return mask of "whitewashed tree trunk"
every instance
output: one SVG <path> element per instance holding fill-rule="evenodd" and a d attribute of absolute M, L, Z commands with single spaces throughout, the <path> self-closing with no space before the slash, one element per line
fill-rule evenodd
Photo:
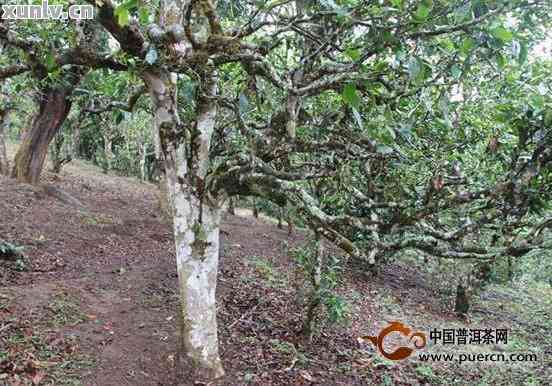
<path fill-rule="evenodd" d="M 146 143 L 144 138 L 140 138 L 141 142 L 139 143 L 140 171 L 140 177 L 143 182 L 147 180 L 146 165 L 147 147 L 147 143 Z"/>
<path fill-rule="evenodd" d="M 177 113 L 176 90 L 176 79 L 169 72 L 161 70 L 150 70 L 143 74 L 155 107 L 155 127 L 159 133 L 164 162 L 169 201 L 171 205 L 176 246 L 176 257 L 180 295 L 181 315 L 182 322 L 180 328 L 183 355 L 191 366 L 191 375 L 195 381 L 218 378 L 224 374 L 218 351 L 218 344 L 215 295 L 216 290 L 219 252 L 219 232 L 221 213 L 220 204 L 204 189 L 209 163 L 209 149 L 216 118 L 216 105 L 212 100 L 199 98 L 197 121 L 195 130 L 185 130 L 180 123 Z M 204 92 L 213 97 L 216 93 L 216 82 L 214 76 L 204 80 Z"/>
<path fill-rule="evenodd" d="M 114 157 L 112 141 L 113 141 L 113 134 L 110 129 L 106 129 L 104 132 L 104 153 L 105 159 L 104 172 L 107 172 L 111 170 Z"/>
<path fill-rule="evenodd" d="M 71 151 L 73 158 L 78 158 L 80 154 L 79 155 L 80 147 L 81 126 L 80 122 L 76 122 L 74 128 L 73 127 L 72 140 Z"/>
<path fill-rule="evenodd" d="M 195 377 L 202 379 L 209 379 L 218 377 L 224 374 L 218 351 L 218 344 L 215 295 L 217 279 L 219 252 L 220 208 L 203 204 L 192 195 L 188 196 L 182 191 L 175 195 L 175 210 L 174 223 L 177 252 L 177 262 L 183 323 L 182 330 L 183 343 L 186 355 L 191 362 L 195 372 Z"/>

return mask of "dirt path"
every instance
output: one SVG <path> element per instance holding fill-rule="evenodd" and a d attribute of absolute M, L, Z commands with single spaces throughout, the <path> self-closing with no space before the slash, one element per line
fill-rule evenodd
<path fill-rule="evenodd" d="M 60 178 L 46 175 L 45 183 L 53 185 L 82 203 L 83 207 L 72 205 L 39 189 L 4 178 L 0 180 L 0 212 L 2 216 L 0 231 L 2 238 L 24 245 L 29 264 L 27 272 L 2 271 L 3 291 L 16 300 L 16 310 L 12 314 L 39 315 L 33 320 L 39 325 L 53 300 L 61 293 L 70 297 L 83 319 L 71 326 L 58 326 L 62 333 L 79 340 L 79 350 L 92 360 L 91 368 L 78 375 L 84 384 L 99 385 L 139 384 L 144 385 L 168 384 L 174 381 L 173 373 L 176 297 L 175 289 L 176 279 L 173 240 L 170 227 L 163 223 L 157 214 L 157 191 L 153 185 L 140 183 L 132 179 L 103 175 L 83 162 L 69 166 Z M 242 274 L 237 260 L 258 256 L 276 261 L 285 257 L 287 232 L 275 229 L 272 225 L 246 217 L 236 216 L 227 219 L 223 226 L 219 297 L 235 296 L 232 280 L 239 280 Z M 225 312 L 224 300 L 220 316 L 234 321 L 241 316 Z M 243 299 L 236 298 L 238 313 L 243 309 Z M 233 360 L 234 355 L 227 349 L 223 356 Z M 55 310 L 61 315 L 67 310 Z"/>

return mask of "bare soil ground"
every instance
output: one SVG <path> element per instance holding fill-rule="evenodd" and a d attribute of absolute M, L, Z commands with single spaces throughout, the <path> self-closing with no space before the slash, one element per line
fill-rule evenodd
<path fill-rule="evenodd" d="M 549 286 L 490 287 L 481 295 L 469 320 L 461 320 L 450 312 L 451 295 L 443 291 L 449 278 L 432 279 L 430 274 L 403 263 L 388 264 L 376 277 L 365 275 L 361 268 L 343 263 L 337 291 L 349 304 L 348 323 L 335 325 L 323 324 L 312 343 L 305 342 L 299 335 L 302 318 L 297 270 L 290 251 L 308 241 L 308 234 L 299 230 L 290 237 L 270 221 L 252 218 L 240 210 L 237 216 L 226 216 L 223 224 L 221 262 L 217 295 L 221 354 L 227 376 L 215 385 L 316 385 L 527 384 L 552 384 L 552 342 L 551 335 L 552 291 Z M 0 177 L 0 239 L 23 246 L 26 259 L 15 262 L 0 261 L 0 385 L 151 385 L 194 384 L 176 378 L 174 370 L 177 296 L 172 229 L 157 215 L 157 187 L 128 178 L 103 174 L 94 166 L 78 161 L 67 166 L 59 177 L 45 173 L 43 180 L 67 193 L 81 204 L 66 202 L 44 190 Z M 531 352 L 539 355 L 535 363 L 468 363 L 422 362 L 414 356 L 401 362 L 385 361 L 371 346 L 357 343 L 358 336 L 375 334 L 391 320 L 399 320 L 417 330 L 428 331 L 432 328 L 508 328 L 511 339 L 504 347 L 464 347 L 461 352 Z M 426 352 L 437 352 L 438 347 L 429 345 Z"/>

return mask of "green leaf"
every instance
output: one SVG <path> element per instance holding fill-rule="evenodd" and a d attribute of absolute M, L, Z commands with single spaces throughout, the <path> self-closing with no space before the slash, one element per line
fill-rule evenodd
<path fill-rule="evenodd" d="M 138 5 L 138 0 L 129 0 L 122 3 L 115 9 L 114 14 L 117 19 L 117 23 L 121 26 L 125 26 L 129 24 L 130 15 L 130 11 L 136 9 Z"/>
<path fill-rule="evenodd" d="M 139 9 L 139 19 L 140 23 L 144 24 L 148 24 L 149 22 L 149 16 L 150 18 L 149 10 L 144 6 Z"/>
<path fill-rule="evenodd" d="M 460 50 L 464 55 L 468 55 L 475 45 L 475 41 L 472 38 L 468 37 L 463 40 L 461 45 Z"/>
<path fill-rule="evenodd" d="M 121 111 L 117 111 L 115 114 L 115 124 L 117 125 L 121 123 L 124 117 L 123 113 Z"/>
<path fill-rule="evenodd" d="M 459 79 L 462 74 L 462 72 L 461 68 L 457 65 L 456 64 L 451 67 L 451 72 L 452 76 L 456 79 Z"/>
<path fill-rule="evenodd" d="M 397 39 L 396 38 L 390 31 L 383 31 L 381 35 L 382 37 L 384 42 L 393 42 Z M 381 48 L 381 45 L 380 46 Z"/>
<path fill-rule="evenodd" d="M 361 54 L 359 49 L 347 48 L 344 53 L 354 61 L 358 61 L 361 57 Z"/>
<path fill-rule="evenodd" d="M 431 9 L 422 3 L 418 6 L 418 7 L 414 15 L 414 19 L 418 21 L 425 21 L 428 17 L 430 13 Z"/>
<path fill-rule="evenodd" d="M 491 35 L 505 43 L 512 41 L 513 37 L 513 36 L 512 32 L 501 26 L 495 28 L 490 31 Z"/>
<path fill-rule="evenodd" d="M 388 67 L 388 63 L 382 60 L 382 61 L 377 62 L 374 67 L 374 71 L 377 72 L 381 72 L 387 69 Z"/>
<path fill-rule="evenodd" d="M 506 58 L 503 55 L 499 53 L 497 53 L 495 57 L 498 67 L 500 70 L 504 69 L 505 66 L 507 62 Z"/>
<path fill-rule="evenodd" d="M 129 24 L 129 10 L 126 4 L 122 4 L 115 9 L 114 14 L 116 16 L 118 24 L 123 27 Z"/>
<path fill-rule="evenodd" d="M 347 84 L 346 84 L 343 90 L 342 96 L 345 102 L 351 106 L 358 109 L 360 105 L 361 100 L 357 92 L 356 85 L 352 84 L 353 83 L 349 83 Z"/>
<path fill-rule="evenodd" d="M 56 62 L 55 57 L 50 51 L 46 56 L 45 61 L 46 59 L 46 65 L 47 69 L 49 72 L 53 70 L 57 67 L 57 63 Z"/>
<path fill-rule="evenodd" d="M 443 38 L 439 43 L 439 45 L 445 49 L 450 52 L 452 52 L 456 49 L 455 48 L 454 44 L 451 39 L 447 38 Z"/>
<path fill-rule="evenodd" d="M 186 99 L 191 99 L 195 98 L 195 86 L 193 82 L 191 81 L 185 81 L 182 88 L 183 94 L 184 95 L 188 98 Z"/>
<path fill-rule="evenodd" d="M 154 47 L 150 47 L 145 57 L 145 61 L 149 64 L 152 65 L 157 62 L 158 56 L 158 54 L 155 48 Z"/>
<path fill-rule="evenodd" d="M 530 99 L 529 103 L 531 107 L 535 110 L 534 113 L 535 114 L 543 109 L 544 105 L 544 99 L 542 95 L 533 95 Z"/>
<path fill-rule="evenodd" d="M 414 15 L 414 19 L 419 22 L 425 21 L 428 17 L 433 7 L 433 0 L 422 0 L 420 4 L 418 6 Z"/>
<path fill-rule="evenodd" d="M 386 126 L 387 131 L 387 135 L 393 140 L 397 139 L 396 138 L 396 134 L 395 130 L 391 127 L 390 126 Z"/>
<path fill-rule="evenodd" d="M 552 109 L 550 109 L 546 111 L 544 115 L 544 123 L 547 127 L 548 126 L 552 125 Z"/>

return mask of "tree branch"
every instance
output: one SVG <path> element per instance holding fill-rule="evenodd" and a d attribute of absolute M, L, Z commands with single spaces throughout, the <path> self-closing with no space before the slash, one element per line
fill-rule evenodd
<path fill-rule="evenodd" d="M 30 70 L 32 68 L 28 65 L 24 64 L 17 64 L 9 66 L 1 68 L 0 69 L 0 79 L 4 79 L 12 77 L 26 72 Z"/>

